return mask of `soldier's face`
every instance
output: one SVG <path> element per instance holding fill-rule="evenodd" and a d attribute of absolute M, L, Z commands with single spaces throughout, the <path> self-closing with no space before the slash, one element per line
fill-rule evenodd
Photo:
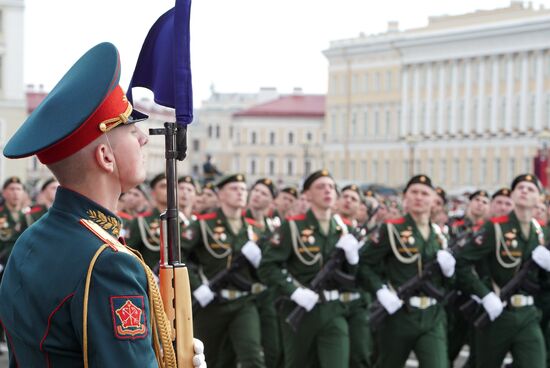
<path fill-rule="evenodd" d="M 46 187 L 43 192 L 44 197 L 47 201 L 52 202 L 53 202 L 59 183 L 56 181 L 55 181 L 46 186 Z"/>
<path fill-rule="evenodd" d="M 356 191 L 350 190 L 345 190 L 342 194 L 338 200 L 338 208 L 341 214 L 346 217 L 355 218 L 356 215 L 359 209 L 360 204 L 360 200 L 359 196 Z"/>
<path fill-rule="evenodd" d="M 509 197 L 500 195 L 496 197 L 491 201 L 491 217 L 499 217 L 507 215 L 513 210 L 514 205 L 512 199 Z"/>
<path fill-rule="evenodd" d="M 270 191 L 268 187 L 262 184 L 256 184 L 251 190 L 249 196 L 249 206 L 254 209 L 259 210 L 264 210 L 268 208 L 272 202 L 273 198 Z"/>
<path fill-rule="evenodd" d="M 490 203 L 489 198 L 482 196 L 477 196 L 473 198 L 469 204 L 471 214 L 476 217 L 487 217 L 488 214 L 490 209 Z"/>
<path fill-rule="evenodd" d="M 23 185 L 19 183 L 11 183 L 3 190 L 2 194 L 5 200 L 8 205 L 13 207 L 22 205 L 24 198 L 24 192 Z"/>
<path fill-rule="evenodd" d="M 244 208 L 246 205 L 248 190 L 247 192 L 246 184 L 242 182 L 232 182 L 223 186 L 219 191 L 219 196 L 220 202 L 232 208 Z"/>
<path fill-rule="evenodd" d="M 435 192 L 431 188 L 426 185 L 417 183 L 410 185 L 406 192 L 404 196 L 404 201 L 406 202 L 407 212 L 414 214 L 422 214 L 429 213 L 433 204 L 433 199 Z"/>
<path fill-rule="evenodd" d="M 296 200 L 296 198 L 292 195 L 288 193 L 284 192 L 280 192 L 277 197 L 275 201 L 278 210 L 282 213 L 286 213 L 294 204 Z"/>
<path fill-rule="evenodd" d="M 435 195 L 434 198 L 434 204 L 432 208 L 432 213 L 435 214 L 440 213 L 438 212 L 444 211 L 444 202 L 442 198 L 438 195 Z"/>
<path fill-rule="evenodd" d="M 158 207 L 165 208 L 167 203 L 167 183 L 166 179 L 161 179 L 156 183 L 154 188 L 152 188 L 151 195 Z"/>
<path fill-rule="evenodd" d="M 316 207 L 320 209 L 325 210 L 333 207 L 336 201 L 336 193 L 334 180 L 329 177 L 321 177 L 313 182 L 309 188 L 306 193 L 306 197 L 308 201 L 312 207 Z"/>
<path fill-rule="evenodd" d="M 547 216 L 547 210 L 546 206 L 543 202 L 539 202 L 536 207 L 535 214 L 535 218 L 544 224 L 546 224 L 548 219 Z"/>
<path fill-rule="evenodd" d="M 108 133 L 108 138 L 114 153 L 119 179 L 121 187 L 121 192 L 125 192 L 143 182 L 146 176 L 145 161 L 142 147 L 148 142 L 147 136 L 134 124 L 130 124 L 117 127 Z"/>
<path fill-rule="evenodd" d="M 128 192 L 127 191 L 124 197 L 126 206 L 126 209 L 132 211 L 141 208 L 145 199 L 141 191 L 135 188 L 131 188 Z"/>
<path fill-rule="evenodd" d="M 182 183 L 178 183 L 178 195 L 179 203 L 180 207 L 192 206 L 195 201 L 196 197 L 196 191 L 194 185 L 190 183 L 184 182 L 180 182 Z"/>
<path fill-rule="evenodd" d="M 512 192 L 511 195 L 512 200 L 516 208 L 529 209 L 533 209 L 538 203 L 540 194 L 535 184 L 525 181 L 521 181 L 523 182 L 518 183 Z"/>
<path fill-rule="evenodd" d="M 206 209 L 210 209 L 217 208 L 218 206 L 218 197 L 216 193 L 213 190 L 209 189 L 204 189 L 202 196 L 201 195 L 203 202 L 203 207 Z"/>

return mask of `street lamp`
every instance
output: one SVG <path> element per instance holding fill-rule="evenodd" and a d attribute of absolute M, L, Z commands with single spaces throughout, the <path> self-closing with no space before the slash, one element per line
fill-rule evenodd
<path fill-rule="evenodd" d="M 405 140 L 409 147 L 409 178 L 413 176 L 415 173 L 415 150 L 416 146 L 419 141 L 419 137 L 411 134 L 407 136 Z"/>

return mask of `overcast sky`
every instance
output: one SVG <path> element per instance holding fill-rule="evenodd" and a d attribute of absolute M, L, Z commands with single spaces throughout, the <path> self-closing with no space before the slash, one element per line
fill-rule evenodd
<path fill-rule="evenodd" d="M 399 21 L 400 30 L 427 25 L 428 16 L 471 12 L 477 9 L 490 9 L 509 6 L 510 0 L 414 0 L 214 0 L 194 0 L 191 12 L 191 53 L 195 107 L 209 96 L 211 84 L 220 92 L 256 92 L 263 86 L 276 87 L 281 93 L 290 93 L 294 87 L 302 87 L 305 93 L 326 93 L 328 64 L 322 53 L 332 40 L 357 37 L 361 31 L 367 34 L 384 32 L 389 20 Z M 47 90 L 51 89 L 64 73 L 87 49 L 100 42 L 109 41 L 119 47 L 122 63 L 121 85 L 126 89 L 145 35 L 157 18 L 174 5 L 174 0 L 25 0 L 25 48 L 24 77 L 25 83 L 44 84 Z M 533 6 L 550 7 L 550 1 L 533 1 Z"/>

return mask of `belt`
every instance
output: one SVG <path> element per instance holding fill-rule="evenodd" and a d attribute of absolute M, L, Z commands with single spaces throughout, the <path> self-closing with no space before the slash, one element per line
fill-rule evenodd
<path fill-rule="evenodd" d="M 327 301 L 326 302 L 338 300 L 340 299 L 340 294 L 338 290 L 322 290 L 323 298 L 321 298 L 320 297 L 319 302 Z M 323 299 L 325 300 L 320 300 Z"/>
<path fill-rule="evenodd" d="M 409 298 L 409 305 L 412 307 L 420 309 L 426 309 L 432 306 L 437 304 L 437 300 L 433 298 L 425 296 L 413 296 Z"/>
<path fill-rule="evenodd" d="M 223 298 L 229 300 L 233 300 L 249 295 L 249 292 L 245 291 L 234 290 L 228 289 L 224 289 L 220 290 L 219 295 Z"/>
<path fill-rule="evenodd" d="M 509 304 L 511 307 L 518 308 L 534 305 L 534 300 L 533 296 L 529 295 L 526 295 L 516 294 L 511 296 L 509 300 Z"/>
<path fill-rule="evenodd" d="M 342 292 L 339 297 L 340 301 L 345 303 L 357 300 L 361 298 L 361 294 L 357 292 Z"/>
<path fill-rule="evenodd" d="M 267 289 L 268 288 L 264 285 L 260 283 L 254 283 L 251 288 L 251 292 L 253 295 L 258 294 L 259 294 Z"/>

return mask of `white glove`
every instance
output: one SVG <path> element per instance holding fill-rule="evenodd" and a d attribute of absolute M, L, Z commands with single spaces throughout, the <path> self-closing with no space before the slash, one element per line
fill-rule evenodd
<path fill-rule="evenodd" d="M 452 254 L 449 252 L 445 250 L 439 250 L 437 253 L 437 262 L 438 262 L 442 272 L 445 277 L 449 278 L 453 276 L 455 272 L 455 269 L 456 261 Z"/>
<path fill-rule="evenodd" d="M 214 292 L 210 289 L 208 285 L 202 285 L 193 291 L 193 295 L 198 302 L 203 307 L 207 306 L 214 298 L 215 296 Z"/>
<path fill-rule="evenodd" d="M 336 247 L 344 250 L 347 262 L 351 265 L 356 265 L 359 261 L 359 256 L 358 252 L 360 245 L 357 239 L 353 235 L 349 234 L 346 234 L 341 237 L 336 244 Z"/>
<path fill-rule="evenodd" d="M 533 251 L 531 255 L 533 260 L 538 266 L 547 271 L 550 271 L 550 252 L 546 247 L 542 246 L 537 246 Z"/>
<path fill-rule="evenodd" d="M 403 302 L 394 292 L 390 290 L 384 285 L 383 287 L 376 292 L 376 295 L 378 300 L 390 315 L 393 314 L 401 308 L 403 304 Z"/>
<path fill-rule="evenodd" d="M 260 264 L 262 256 L 261 250 L 258 245 L 254 242 L 249 240 L 241 249 L 241 252 L 255 268 L 258 268 Z"/>
<path fill-rule="evenodd" d="M 502 300 L 493 292 L 491 292 L 481 299 L 484 308 L 488 314 L 491 321 L 493 321 L 500 316 L 503 310 L 504 306 Z"/>
<path fill-rule="evenodd" d="M 299 287 L 292 293 L 290 297 L 292 301 L 293 301 L 300 306 L 306 309 L 308 312 L 312 310 L 318 301 L 319 299 L 319 295 L 311 290 L 307 288 Z"/>
<path fill-rule="evenodd" d="M 205 361 L 204 349 L 204 345 L 202 341 L 198 339 L 194 338 L 193 341 L 194 352 L 195 354 L 193 357 L 193 367 L 196 368 L 207 368 L 207 365 Z"/>

